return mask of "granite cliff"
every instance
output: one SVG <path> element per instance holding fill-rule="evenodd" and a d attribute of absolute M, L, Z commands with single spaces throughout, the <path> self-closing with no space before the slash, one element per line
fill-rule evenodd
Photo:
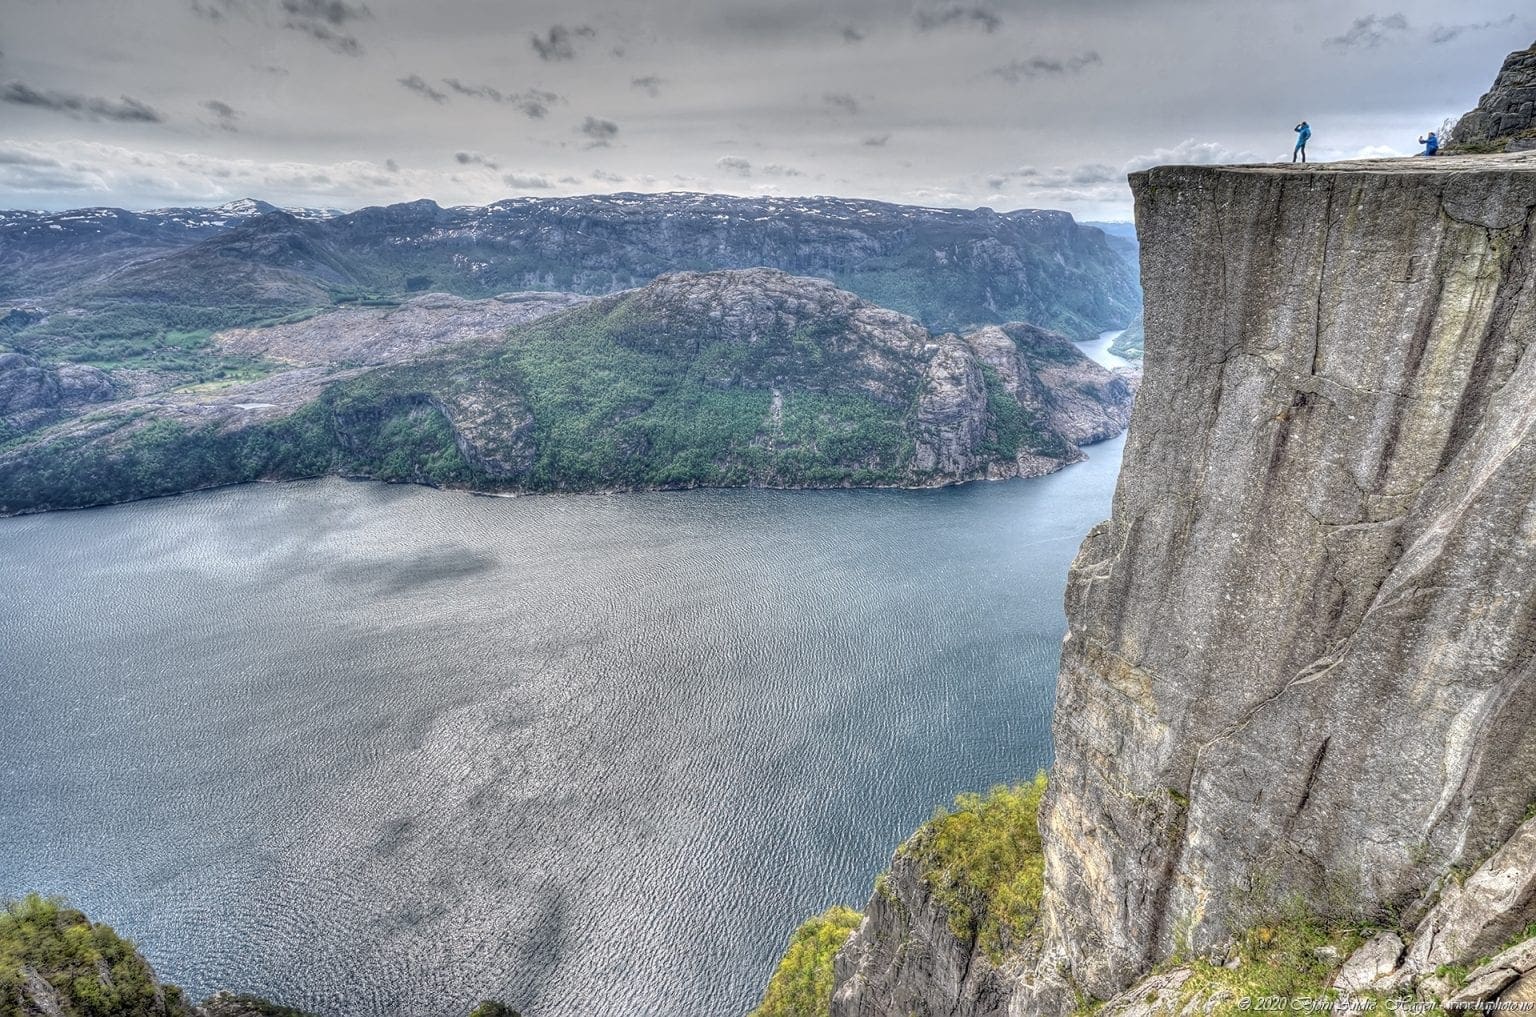
<path fill-rule="evenodd" d="M 1164 167 L 1133 175 L 1145 292 L 1145 367 L 1111 519 L 1091 532 L 1072 567 L 1054 730 L 1056 760 L 1038 818 L 1044 885 L 1026 901 L 993 895 L 988 908 L 1040 911 L 1031 935 L 987 956 L 935 890 L 958 877 L 913 867 L 904 846 L 837 961 L 831 1013 L 840 1017 L 1059 1013 L 1090 1006 L 1117 1013 L 1240 1012 L 1242 996 L 1394 995 L 1440 1005 L 1530 999 L 1536 992 L 1536 537 L 1536 154 L 1273 167 Z"/>
<path fill-rule="evenodd" d="M 1489 91 L 1480 100 L 1476 108 L 1459 118 L 1450 135 L 1451 150 L 1461 152 L 1484 151 L 1519 151 L 1536 149 L 1536 43 L 1529 48 L 1509 54 Z"/>

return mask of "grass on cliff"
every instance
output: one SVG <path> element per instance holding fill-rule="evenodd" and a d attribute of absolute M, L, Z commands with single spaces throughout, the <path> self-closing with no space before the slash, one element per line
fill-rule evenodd
<path fill-rule="evenodd" d="M 957 796 L 953 809 L 942 809 L 901 847 L 900 852 L 915 861 L 929 890 L 948 915 L 951 932 L 963 942 L 977 942 L 995 963 L 1013 946 L 1029 938 L 1039 921 L 1044 877 L 1044 862 L 1037 815 L 1048 780 L 1042 771 L 1031 783 L 994 787 L 985 795 L 968 793 Z"/>
<path fill-rule="evenodd" d="M 118 936 L 109 925 L 91 923 L 84 914 L 56 898 L 45 898 L 35 893 L 6 903 L 0 914 L 0 1016 L 24 1014 L 23 990 L 29 979 L 40 978 L 51 986 L 60 1004 L 59 1017 L 167 1017 L 188 1013 L 179 990 L 167 985 L 158 994 L 152 970 L 130 942 Z"/>
<path fill-rule="evenodd" d="M 822 914 L 807 920 L 796 930 L 765 991 L 762 1002 L 748 1017 L 828 1017 L 833 989 L 833 959 L 858 926 L 863 917 L 859 912 L 844 906 L 834 906 Z"/>

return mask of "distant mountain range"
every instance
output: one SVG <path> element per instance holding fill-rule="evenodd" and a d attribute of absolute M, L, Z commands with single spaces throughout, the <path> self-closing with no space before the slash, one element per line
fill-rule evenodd
<path fill-rule="evenodd" d="M 428 200 L 348 213 L 282 209 L 252 200 L 205 209 L 0 212 L 0 492 L 8 511 L 87 504 L 242 480 L 332 472 L 477 487 L 539 490 L 731 484 L 924 484 L 1046 470 L 1076 457 L 1076 443 L 1118 431 L 1130 392 L 1064 342 L 1128 323 L 1140 309 L 1136 275 L 1104 234 L 1060 212 L 930 209 L 842 199 L 618 194 L 444 208 Z M 1012 377 L 1011 353 L 992 366 L 975 346 L 1018 342 L 1020 358 L 1050 347 L 1057 366 L 999 405 L 988 371 Z M 955 441 L 931 435 L 932 387 L 961 376 L 964 408 Z M 759 332 L 721 330 L 728 306 L 763 310 Z M 665 290 L 686 307 L 645 299 L 657 277 L 677 272 Z M 1045 411 L 1057 381 L 1078 425 Z M 634 292 L 602 313 L 579 305 L 594 296 Z M 601 385 L 550 369 L 581 362 Z M 730 433 L 700 429 L 718 410 Z M 636 338 L 660 331 L 666 349 L 652 349 Z M 790 343 L 758 365 L 763 343 Z M 845 376 L 857 347 L 865 367 Z"/>

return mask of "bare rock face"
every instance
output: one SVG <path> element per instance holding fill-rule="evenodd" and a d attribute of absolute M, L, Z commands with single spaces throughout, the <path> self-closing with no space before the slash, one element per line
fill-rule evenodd
<path fill-rule="evenodd" d="M 933 897 L 912 860 L 899 853 L 870 901 L 863 924 L 835 960 L 835 990 L 831 1011 L 834 1017 L 908 1017 L 912 1015 L 945 1015 L 949 1017 L 1006 1017 L 1013 992 L 1012 980 L 989 960 L 977 943 L 955 936 L 949 925 L 949 915 Z"/>
<path fill-rule="evenodd" d="M 0 420 L 9 421 L 25 429 L 49 421 L 67 408 L 114 398 L 114 386 L 106 373 L 92 366 L 71 363 L 44 365 L 29 357 L 14 352 L 0 352 Z"/>
<path fill-rule="evenodd" d="M 1417 973 L 1430 973 L 1441 965 L 1460 964 L 1497 952 L 1501 945 L 1536 921 L 1536 818 L 1527 821 L 1486 861 L 1462 881 L 1450 880 L 1436 903 L 1419 923 L 1408 962 Z"/>
<path fill-rule="evenodd" d="M 1069 576 L 1067 635 L 1055 714 L 1056 764 L 1043 815 L 1050 943 L 1078 987 L 1109 999 L 1181 946 L 1198 950 L 1220 943 L 1255 910 L 1297 893 L 1326 913 L 1331 907 L 1420 909 L 1452 866 L 1471 871 L 1512 836 L 1536 794 L 1536 239 L 1536 154 L 1283 167 L 1164 167 L 1133 175 L 1146 295 L 1146 362 L 1111 520 L 1089 534 Z"/>
<path fill-rule="evenodd" d="M 1536 43 L 1529 48 L 1512 53 L 1506 59 L 1490 91 L 1483 96 L 1476 109 L 1466 114 L 1457 122 L 1450 139 L 1453 145 L 1473 145 L 1503 142 L 1509 151 L 1536 149 Z"/>

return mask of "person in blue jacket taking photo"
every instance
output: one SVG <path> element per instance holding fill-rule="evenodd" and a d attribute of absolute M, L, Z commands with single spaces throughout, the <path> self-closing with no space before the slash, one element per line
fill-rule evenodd
<path fill-rule="evenodd" d="M 1297 135 L 1297 139 L 1293 153 L 1293 163 L 1297 161 L 1298 155 L 1302 163 L 1306 163 L 1306 146 L 1311 134 L 1310 125 L 1305 121 L 1301 121 L 1294 129 Z"/>
<path fill-rule="evenodd" d="M 1439 146 L 1439 140 L 1435 132 L 1430 132 L 1427 137 L 1422 137 L 1418 139 L 1419 143 L 1425 146 L 1424 152 L 1420 153 L 1424 156 L 1433 156 L 1437 154 Z"/>

